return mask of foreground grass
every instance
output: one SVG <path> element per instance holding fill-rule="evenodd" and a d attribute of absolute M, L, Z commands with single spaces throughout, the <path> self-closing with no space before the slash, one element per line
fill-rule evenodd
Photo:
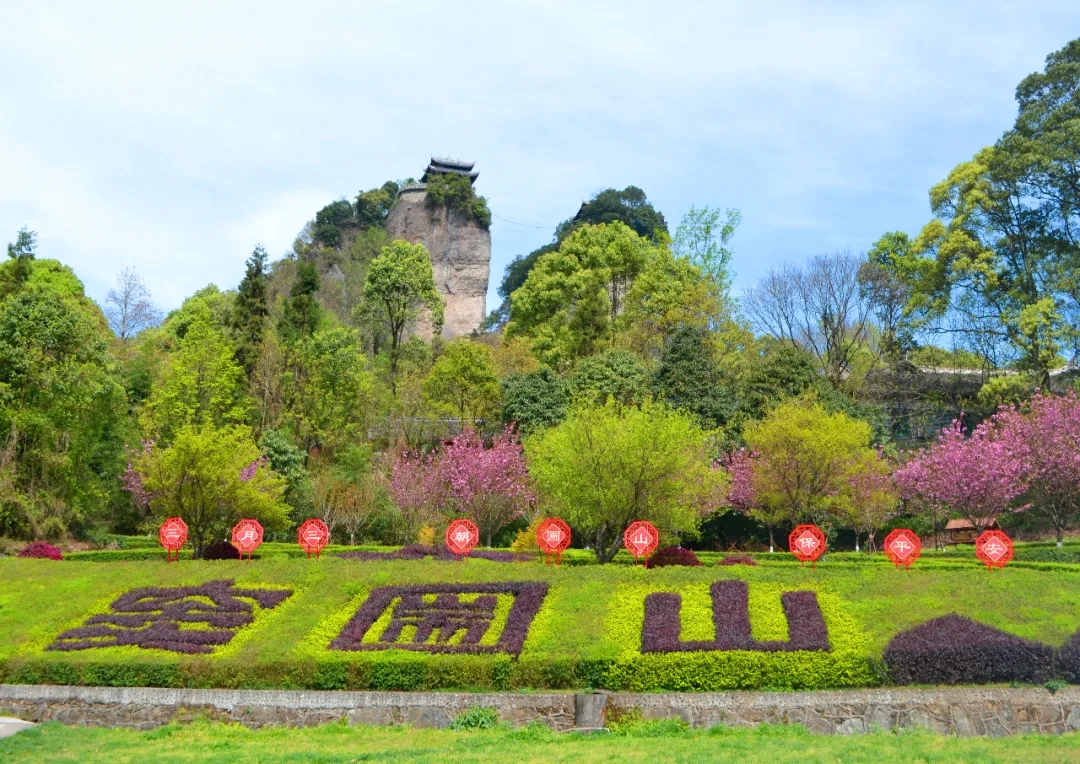
<path fill-rule="evenodd" d="M 105 762 L 112 764 L 158 760 L 211 762 L 286 761 L 324 762 L 339 761 L 422 762 L 541 761 L 549 762 L 766 761 L 770 764 L 828 762 L 1023 762 L 1027 764 L 1080 761 L 1080 733 L 1060 736 L 1027 736 L 1001 739 L 941 737 L 927 733 L 877 734 L 846 737 L 813 737 L 801 727 L 760 727 L 754 730 L 719 728 L 695 732 L 670 722 L 637 725 L 618 734 L 584 736 L 554 733 L 543 727 L 466 732 L 332 725 L 316 728 L 251 730 L 236 726 L 198 722 L 188 725 L 172 725 L 148 732 L 120 729 L 64 727 L 54 722 L 0 741 L 0 761 Z"/>

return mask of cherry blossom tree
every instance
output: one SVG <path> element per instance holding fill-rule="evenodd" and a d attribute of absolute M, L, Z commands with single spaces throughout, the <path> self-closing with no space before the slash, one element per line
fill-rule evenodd
<path fill-rule="evenodd" d="M 1062 545 L 1064 533 L 1080 514 L 1080 399 L 1071 390 L 1066 396 L 1058 396 L 1039 393 L 1031 399 L 1026 412 L 1017 407 L 1004 407 L 992 418 L 1000 439 L 1015 453 L 1022 454 L 1025 465 L 1022 478 L 1028 487 L 1021 498 L 1030 504 L 1029 512 L 1048 522 L 1055 530 L 1058 547 Z"/>
<path fill-rule="evenodd" d="M 402 514 L 403 522 L 403 540 L 407 543 L 412 541 L 420 527 L 433 519 L 437 513 L 442 492 L 438 464 L 434 455 L 413 451 L 403 451 L 398 456 L 391 467 L 390 490 L 391 498 Z"/>
<path fill-rule="evenodd" d="M 859 551 L 859 538 L 861 533 L 867 533 L 867 550 L 872 553 L 876 549 L 875 536 L 878 529 L 896 514 L 899 498 L 898 492 L 890 465 L 879 451 L 867 453 L 854 467 L 848 476 L 847 505 L 843 514 L 856 533 L 855 552 Z"/>
<path fill-rule="evenodd" d="M 971 521 L 979 533 L 992 521 L 1012 508 L 1013 503 L 1026 489 L 1025 475 L 1026 469 L 1025 451 L 1016 439 L 1003 437 L 992 421 L 983 422 L 967 437 L 959 420 L 954 420 L 951 425 L 942 429 L 937 443 L 918 453 L 896 471 L 894 477 L 903 497 L 921 507 L 939 535 L 950 513 L 957 513 Z"/>

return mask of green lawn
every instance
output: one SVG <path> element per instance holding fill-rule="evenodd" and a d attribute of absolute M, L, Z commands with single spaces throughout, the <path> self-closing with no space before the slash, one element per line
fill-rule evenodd
<path fill-rule="evenodd" d="M 753 730 L 717 728 L 706 731 L 687 731 L 671 724 L 643 725 L 624 734 L 591 735 L 555 734 L 543 728 L 462 732 L 332 725 L 314 728 L 249 730 L 242 727 L 203 723 L 169 726 L 145 733 L 126 729 L 72 728 L 50 723 L 0 742 L 0 761 L 97 762 L 191 761 L 206 762 L 326 762 L 337 761 L 420 762 L 728 762 L 755 762 L 812 764 L 816 762 L 942 762 L 947 764 L 1005 762 L 1074 762 L 1080 760 L 1080 734 L 1016 737 L 1003 739 L 938 737 L 927 733 L 875 734 L 847 737 L 813 737 L 801 728 L 764 727 Z"/>
<path fill-rule="evenodd" d="M 589 686 L 634 689 L 719 689 L 725 687 L 798 687 L 873 683 L 865 668 L 828 680 L 829 665 L 822 664 L 816 678 L 800 680 L 761 666 L 707 687 L 694 686 L 686 670 L 679 679 L 657 675 L 644 687 L 624 683 L 625 672 L 612 670 L 629 664 L 659 666 L 671 657 L 639 654 L 644 596 L 653 590 L 683 593 L 683 639 L 709 639 L 712 627 L 707 596 L 709 583 L 720 578 L 742 578 L 750 584 L 752 623 L 756 638 L 783 638 L 786 627 L 779 605 L 779 592 L 797 589 L 817 590 L 835 646 L 845 640 L 835 659 L 874 660 L 895 633 L 952 611 L 1019 635 L 1058 646 L 1080 627 L 1080 566 L 1042 564 L 990 572 L 980 567 L 928 561 L 905 573 L 886 565 L 832 562 L 813 569 L 789 565 L 645 569 L 625 566 L 548 567 L 538 563 L 403 561 L 365 562 L 328 557 L 310 560 L 279 557 L 240 563 L 193 561 L 166 564 L 163 560 L 102 563 L 0 558 L 0 677 L 3 681 L 124 685 L 408 689 L 443 688 L 579 688 Z M 399 650 L 347 653 L 325 649 L 373 588 L 394 583 L 545 581 L 551 586 L 530 631 L 519 660 L 498 656 L 433 656 Z M 80 625 L 89 613 L 100 612 L 120 594 L 135 587 L 192 584 L 225 577 L 246 585 L 289 586 L 296 594 L 275 609 L 266 611 L 213 656 L 193 656 L 127 647 L 61 653 L 44 650 L 62 630 Z"/>

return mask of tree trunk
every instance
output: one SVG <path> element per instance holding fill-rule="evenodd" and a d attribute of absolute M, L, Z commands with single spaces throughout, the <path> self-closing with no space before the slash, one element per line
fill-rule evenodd
<path fill-rule="evenodd" d="M 1063 545 L 1063 527 L 1056 527 L 1056 546 L 1060 549 Z"/>
<path fill-rule="evenodd" d="M 775 553 L 774 532 L 774 526 L 768 526 L 769 534 L 769 553 Z"/>

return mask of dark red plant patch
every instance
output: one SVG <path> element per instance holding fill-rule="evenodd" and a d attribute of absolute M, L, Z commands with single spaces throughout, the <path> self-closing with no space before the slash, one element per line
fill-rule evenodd
<path fill-rule="evenodd" d="M 790 639 L 786 641 L 757 641 L 752 639 L 748 604 L 748 585 L 745 581 L 715 581 L 710 588 L 716 636 L 715 640 L 684 641 L 680 640 L 680 621 L 681 595 L 674 593 L 654 593 L 646 596 L 641 653 L 654 653 L 705 651 L 746 650 L 769 652 L 804 650 L 829 651 L 830 647 L 827 630 L 814 592 L 806 591 L 786 592 L 781 595 L 781 602 L 788 621 Z"/>
<path fill-rule="evenodd" d="M 331 650 L 354 651 L 398 649 L 438 653 L 506 653 L 516 656 L 520 653 L 529 628 L 546 594 L 548 585 L 541 582 L 505 582 L 486 584 L 436 584 L 380 587 L 373 590 L 361 607 L 330 646 Z M 493 623 L 498 594 L 513 594 L 514 601 L 502 632 L 495 645 L 478 644 Z M 363 643 L 362 638 L 397 598 L 390 623 L 377 642 Z M 406 627 L 413 627 L 411 642 L 398 642 Z M 461 601 L 462 594 L 491 595 L 478 597 L 470 603 Z M 450 645 L 449 640 L 459 632 L 465 632 L 459 643 Z M 434 632 L 437 636 L 434 643 L 427 642 Z"/>
<path fill-rule="evenodd" d="M 701 566 L 702 564 L 693 551 L 685 548 L 674 546 L 669 546 L 657 550 L 649 560 L 649 567 L 682 566 Z"/>
<path fill-rule="evenodd" d="M 1013 635 L 962 616 L 952 614 L 934 619 L 895 636 L 886 647 L 883 657 L 896 684 L 980 684 L 997 682 L 1020 681 L 1042 684 L 1054 675 L 1056 651 L 1050 646 Z"/>
<path fill-rule="evenodd" d="M 758 564 L 754 558 L 747 555 L 735 554 L 728 555 L 717 561 L 717 565 L 723 566 L 740 565 L 757 566 Z"/>
<path fill-rule="evenodd" d="M 1080 684 L 1080 631 L 1076 631 L 1058 651 L 1058 665 L 1061 676 L 1067 681 L 1073 684 Z"/>
<path fill-rule="evenodd" d="M 237 560 L 241 559 L 241 555 L 238 549 L 227 541 L 219 541 L 206 547 L 203 551 L 202 560 Z"/>
<path fill-rule="evenodd" d="M 455 555 L 444 547 L 439 547 L 415 544 L 404 546 L 400 549 L 392 552 L 382 552 L 360 551 L 344 552 L 337 555 L 343 558 L 371 561 L 386 560 L 418 560 L 428 558 L 433 558 L 441 560 L 456 560 Z M 528 562 L 535 558 L 531 555 L 503 551 L 483 550 L 473 550 L 468 557 L 484 559 L 497 562 Z"/>
<path fill-rule="evenodd" d="M 45 542 L 37 541 L 30 544 L 15 555 L 20 558 L 32 558 L 62 560 L 62 554 L 60 549 Z"/>
<path fill-rule="evenodd" d="M 254 619 L 253 600 L 263 608 L 273 608 L 292 595 L 292 590 L 252 589 L 236 588 L 232 580 L 218 580 L 195 586 L 167 587 L 148 587 L 128 591 L 111 603 L 109 613 L 92 616 L 80 627 L 63 632 L 47 650 L 68 651 L 117 646 L 131 646 L 149 649 L 159 649 L 188 654 L 212 652 L 213 647 L 227 644 L 239 628 L 251 624 Z M 206 628 L 189 628 L 193 624 L 205 624 Z"/>

